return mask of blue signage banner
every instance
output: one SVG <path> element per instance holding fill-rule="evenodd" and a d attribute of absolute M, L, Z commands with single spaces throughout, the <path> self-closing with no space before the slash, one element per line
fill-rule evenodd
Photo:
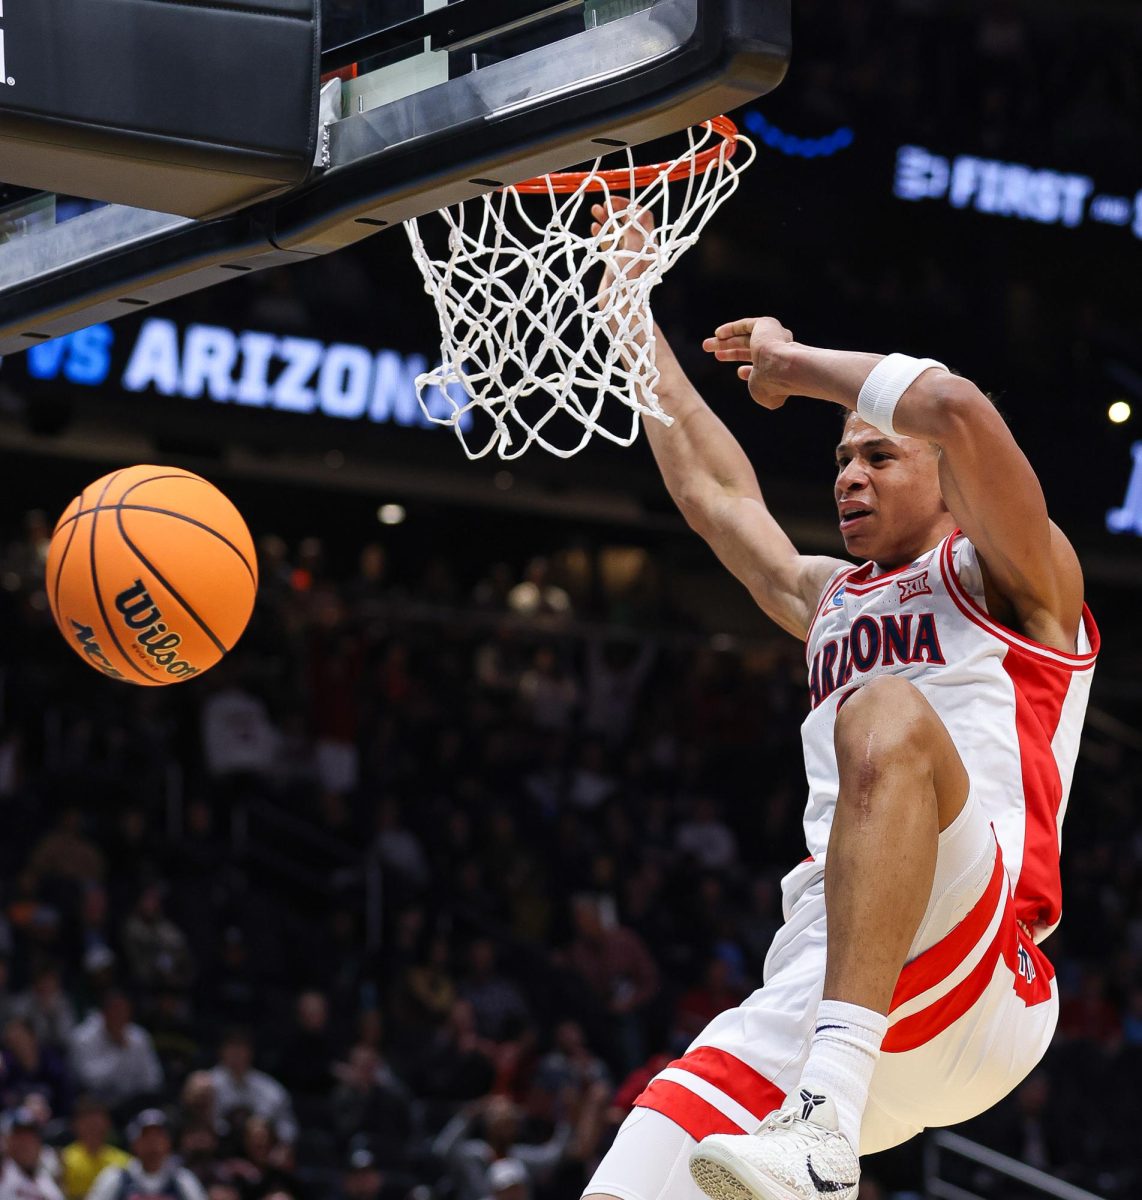
<path fill-rule="evenodd" d="M 432 418 L 446 419 L 454 412 L 449 397 L 434 389 L 426 390 L 423 408 L 417 397 L 416 378 L 430 369 L 425 356 L 344 343 L 203 324 L 181 325 L 167 318 L 149 317 L 135 330 L 128 329 L 126 344 L 115 344 L 124 334 L 124 326 L 96 325 L 39 345 L 3 363 L 3 373 L 18 371 L 21 361 L 30 380 L 63 380 L 81 387 L 115 386 L 124 393 L 147 394 L 303 414 L 317 414 L 337 420 L 362 421 L 411 428 L 435 428 Z M 458 387 L 454 393 L 458 403 L 464 402 Z"/>

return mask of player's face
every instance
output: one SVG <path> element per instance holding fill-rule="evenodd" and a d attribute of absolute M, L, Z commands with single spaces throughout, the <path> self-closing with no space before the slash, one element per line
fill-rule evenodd
<path fill-rule="evenodd" d="M 943 527 L 951 520 L 940 492 L 937 455 L 931 444 L 908 437 L 890 437 L 855 417 L 847 421 L 841 441 L 836 450 L 837 474 L 834 490 L 840 521 L 839 526 L 848 552 L 855 557 L 872 560 L 888 569 L 911 561 L 947 532 Z"/>

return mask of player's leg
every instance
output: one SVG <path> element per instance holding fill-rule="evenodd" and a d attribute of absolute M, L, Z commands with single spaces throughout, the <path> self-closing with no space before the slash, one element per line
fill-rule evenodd
<path fill-rule="evenodd" d="M 969 794 L 968 776 L 946 728 L 930 704 L 913 685 L 895 676 L 874 680 L 851 695 L 837 714 L 834 737 L 840 786 L 828 847 L 825 879 L 828 943 L 824 1001 L 836 1000 L 886 1014 L 898 978 L 927 907 L 935 871 L 939 834 L 955 822 Z"/>
<path fill-rule="evenodd" d="M 915 687 L 900 678 L 884 677 L 852 693 L 839 711 L 835 728 L 839 790 L 826 861 L 827 962 L 824 997 L 816 1013 L 816 1024 L 798 1086 L 791 1091 L 784 1109 L 766 1122 L 757 1138 L 720 1135 L 705 1140 L 692 1159 L 692 1169 L 703 1190 L 720 1200 L 827 1196 L 845 1200 L 856 1193 L 861 1124 L 896 982 L 920 931 L 931 900 L 942 831 L 951 829 L 963 810 L 969 794 L 968 778 L 949 734 L 932 707 Z"/>
<path fill-rule="evenodd" d="M 859 1148 L 862 1120 L 895 986 L 921 925 L 932 894 L 941 831 L 951 828 L 963 810 L 969 792 L 968 777 L 946 728 L 924 696 L 910 682 L 886 676 L 859 689 L 840 708 L 833 731 L 840 783 L 824 871 L 828 938 L 824 993 L 809 1054 L 798 1086 L 814 1097 L 829 1097 L 836 1109 L 837 1124 L 854 1150 Z"/>
<path fill-rule="evenodd" d="M 821 996 L 825 971 L 826 927 L 823 882 L 810 868 L 798 867 L 786 878 L 786 920 L 775 936 L 766 960 L 764 984 L 739 1006 L 716 1016 L 685 1053 L 662 1069 L 641 1093 L 585 1190 L 584 1200 L 592 1196 L 629 1200 L 705 1200 L 689 1171 L 690 1153 L 710 1132 L 755 1131 L 799 1080 Z"/>
<path fill-rule="evenodd" d="M 633 1109 L 616 1135 L 614 1142 L 600 1163 L 582 1200 L 705 1200 L 689 1172 L 689 1158 L 697 1141 L 671 1119 L 654 1110 L 642 1107 Z"/>

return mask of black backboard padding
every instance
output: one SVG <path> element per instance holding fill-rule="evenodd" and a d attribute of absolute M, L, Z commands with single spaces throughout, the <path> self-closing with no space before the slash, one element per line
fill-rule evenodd
<path fill-rule="evenodd" d="M 591 159 L 616 140 L 637 145 L 754 100 L 779 85 L 791 54 L 790 0 L 701 0 L 698 25 L 679 52 L 551 94 L 541 92 L 539 103 L 478 111 L 499 65 L 487 66 L 468 107 L 457 96 L 457 80 L 333 123 L 327 131 L 330 166 L 287 194 L 223 219 L 144 234 L 78 262 L 64 259 L 31 271 L 0 289 L 0 354 L 13 353 L 95 321 L 113 319 L 141 300 L 153 305 L 243 274 L 331 252 L 438 207 L 464 200 L 495 185 Z M 406 136 L 426 127 L 424 117 L 433 100 L 443 101 L 431 135 Z M 532 59 L 505 58 L 509 95 L 520 77 L 511 73 L 513 61 L 530 67 Z M 100 214 L 90 214 L 48 233 L 58 233 Z"/>
<path fill-rule="evenodd" d="M 242 207 L 305 181 L 315 154 L 318 47 L 316 0 L 82 0 L 15 0 L 5 6 L 4 27 L 7 71 L 13 82 L 0 89 L 0 161 L 6 182 L 201 218 Z"/>

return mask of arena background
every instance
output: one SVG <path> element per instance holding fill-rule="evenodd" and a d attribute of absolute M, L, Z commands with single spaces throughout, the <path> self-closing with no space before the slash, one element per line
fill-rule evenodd
<path fill-rule="evenodd" d="M 767 624 L 673 511 L 644 442 L 627 451 L 595 445 L 577 459 L 468 464 L 451 434 L 420 422 L 409 381 L 434 350 L 435 318 L 398 232 L 310 265 L 254 276 L 135 318 L 71 335 L 0 364 L 3 559 L 0 563 L 0 937 L 1 1103 L 10 1115 L 31 1098 L 50 1144 L 66 1145 L 78 1096 L 93 1093 L 108 1106 L 117 1133 L 147 1103 L 166 1108 L 185 1159 L 217 1198 L 362 1196 L 574 1200 L 640 1085 L 716 1012 L 754 987 L 778 916 L 778 879 L 802 855 L 799 726 L 806 704 L 801 647 Z M 697 348 L 716 320 L 772 312 L 804 342 L 934 355 L 994 394 L 1040 474 L 1053 515 L 1078 545 L 1105 644 L 1066 824 L 1064 922 L 1046 947 L 1060 977 L 1062 1021 L 1046 1063 L 1013 1097 L 963 1132 L 1106 1197 L 1128 1196 L 1142 1178 L 1142 936 L 1138 639 L 1142 471 L 1131 488 L 1139 417 L 1110 421 L 1114 401 L 1142 412 L 1142 16 L 1136 4 L 797 0 L 795 60 L 781 89 L 737 116 L 761 147 L 741 190 L 656 295 L 656 313 L 698 385 L 751 453 L 772 506 L 804 549 L 841 552 L 829 491 L 837 413 L 804 400 L 765 414 Z M 214 479 L 245 513 L 259 546 L 262 581 L 255 617 L 239 648 L 208 677 L 158 694 L 112 685 L 80 665 L 53 628 L 42 586 L 46 540 L 58 512 L 93 477 L 126 462 L 178 463 Z M 240 397 L 213 377 L 203 356 L 259 335 L 305 339 L 315 375 L 297 395 L 255 379 Z M 138 1068 L 100 1076 L 83 1050 L 118 1003 L 109 985 L 125 991 L 140 1032 Z M 867 1163 L 862 1196 L 921 1190 L 920 1141 Z M 220 1086 L 239 1028 L 270 1077 L 251 1115 Z M 372 357 L 369 392 L 323 381 L 320 364 L 345 345 Z M 469 1138 L 483 1138 L 522 1164 L 490 1178 Z M 980 1195 L 1012 1192 L 979 1170 L 967 1180 Z"/>

